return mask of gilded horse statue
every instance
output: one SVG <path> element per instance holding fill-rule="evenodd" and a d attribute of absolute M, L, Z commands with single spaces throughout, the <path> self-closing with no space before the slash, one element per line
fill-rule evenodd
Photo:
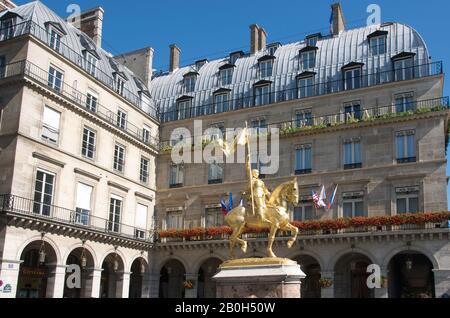
<path fill-rule="evenodd" d="M 292 237 L 287 244 L 288 248 L 291 248 L 297 239 L 298 229 L 290 223 L 290 219 L 288 209 L 288 204 L 297 204 L 299 199 L 299 195 L 297 177 L 293 181 L 287 182 L 282 184 L 275 189 L 272 194 L 266 193 L 271 199 L 265 199 L 266 203 L 261 209 L 261 215 L 256 214 L 255 212 L 251 213 L 252 210 L 255 211 L 255 199 L 251 200 L 244 206 L 240 206 L 229 212 L 224 221 L 232 228 L 233 232 L 230 238 L 230 253 L 231 259 L 235 259 L 234 247 L 239 243 L 243 252 L 247 253 L 247 242 L 240 238 L 246 227 L 261 229 L 269 229 L 268 246 L 267 250 L 269 258 L 276 258 L 272 248 L 278 230 L 284 231 L 292 233 Z M 253 177 L 255 181 L 262 182 L 258 177 L 257 171 L 253 171 Z"/>

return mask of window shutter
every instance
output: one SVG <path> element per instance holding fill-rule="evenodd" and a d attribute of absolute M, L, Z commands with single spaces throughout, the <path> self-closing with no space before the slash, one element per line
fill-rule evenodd
<path fill-rule="evenodd" d="M 48 126 L 55 129 L 55 130 L 59 130 L 60 122 L 60 113 L 46 106 L 45 106 L 44 110 L 43 123 Z"/>
<path fill-rule="evenodd" d="M 76 207 L 80 209 L 87 210 L 91 210 L 91 198 L 93 190 L 94 189 L 90 186 L 86 185 L 82 183 L 78 183 L 77 190 L 77 200 Z"/>
<path fill-rule="evenodd" d="M 144 205 L 140 204 L 138 204 L 137 207 L 136 216 L 136 220 L 135 224 L 136 228 L 141 229 L 147 229 L 147 223 L 148 207 Z"/>

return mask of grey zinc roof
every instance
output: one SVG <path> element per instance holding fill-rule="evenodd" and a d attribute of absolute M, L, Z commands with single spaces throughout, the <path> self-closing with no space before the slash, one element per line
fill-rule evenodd
<path fill-rule="evenodd" d="M 39 1 L 34 1 L 10 10 L 0 13 L 0 19 L 4 14 L 16 13 L 20 16 L 18 23 L 28 21 L 33 22 L 42 28 L 42 37 L 46 36 L 45 32 L 47 23 L 57 23 L 63 30 L 65 34 L 62 38 L 61 42 L 79 55 L 83 55 L 83 51 L 87 50 L 99 57 L 97 65 L 98 70 L 112 78 L 115 72 L 119 72 L 124 74 L 128 80 L 125 84 L 125 88 L 133 94 L 137 96 L 143 89 L 148 90 L 142 82 L 138 87 L 134 78 L 136 77 L 133 72 L 126 67 L 115 61 L 112 64 L 112 55 L 108 52 L 96 46 L 88 36 L 61 18 L 49 8 Z"/>
<path fill-rule="evenodd" d="M 368 74 L 392 70 L 391 58 L 401 52 L 415 52 L 415 63 L 425 64 L 429 62 L 429 55 L 426 45 L 420 35 L 412 27 L 398 23 L 387 23 L 384 24 L 346 30 L 338 36 L 332 36 L 324 37 L 317 42 L 317 49 L 316 68 L 307 70 L 317 72 L 315 83 L 320 83 L 342 79 L 341 69 L 344 65 L 354 62 L 364 63 L 364 73 Z M 267 79 L 273 82 L 271 92 L 296 88 L 296 76 L 304 71 L 300 62 L 299 51 L 307 46 L 304 40 L 279 47 L 274 56 L 273 76 Z M 176 110 L 176 99 L 183 95 L 183 75 L 192 70 L 195 66 L 187 66 L 168 74 L 157 77 L 151 82 L 151 93 L 161 112 L 171 112 Z M 253 84 L 261 80 L 257 72 L 258 68 L 258 60 L 268 52 L 259 52 L 254 55 L 247 55 L 237 60 L 232 79 L 231 85 L 224 86 L 232 90 L 230 99 L 252 96 Z M 219 83 L 219 67 L 227 63 L 229 57 L 208 62 L 200 69 L 194 92 L 188 95 L 193 96 L 193 108 L 212 103 L 213 93 L 221 87 Z M 378 30 L 387 31 L 387 53 L 379 56 L 371 56 L 367 36 Z"/>

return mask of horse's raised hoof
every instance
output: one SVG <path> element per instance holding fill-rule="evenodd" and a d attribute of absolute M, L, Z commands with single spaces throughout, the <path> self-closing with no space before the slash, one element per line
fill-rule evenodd
<path fill-rule="evenodd" d="M 290 250 L 295 242 L 294 241 L 290 241 L 287 243 L 287 246 Z"/>

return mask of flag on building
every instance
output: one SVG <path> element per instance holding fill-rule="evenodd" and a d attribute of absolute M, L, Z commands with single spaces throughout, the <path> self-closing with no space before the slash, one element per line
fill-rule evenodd
<path fill-rule="evenodd" d="M 229 200 L 228 211 L 229 213 L 232 209 L 233 211 L 233 196 L 231 192 L 230 192 L 229 196 Z"/>
<path fill-rule="evenodd" d="M 336 196 L 338 188 L 338 185 L 336 185 L 335 189 L 331 197 L 328 205 L 328 209 L 331 209 L 332 208 L 335 201 Z"/>
<path fill-rule="evenodd" d="M 226 204 L 224 200 L 222 198 L 221 201 L 221 207 L 223 215 L 226 216 L 228 213 L 229 212 Z"/>
<path fill-rule="evenodd" d="M 313 199 L 314 205 L 316 209 L 326 208 L 327 206 L 325 202 L 326 198 L 325 187 L 323 186 L 321 191 L 320 196 L 317 192 L 313 191 Z"/>

